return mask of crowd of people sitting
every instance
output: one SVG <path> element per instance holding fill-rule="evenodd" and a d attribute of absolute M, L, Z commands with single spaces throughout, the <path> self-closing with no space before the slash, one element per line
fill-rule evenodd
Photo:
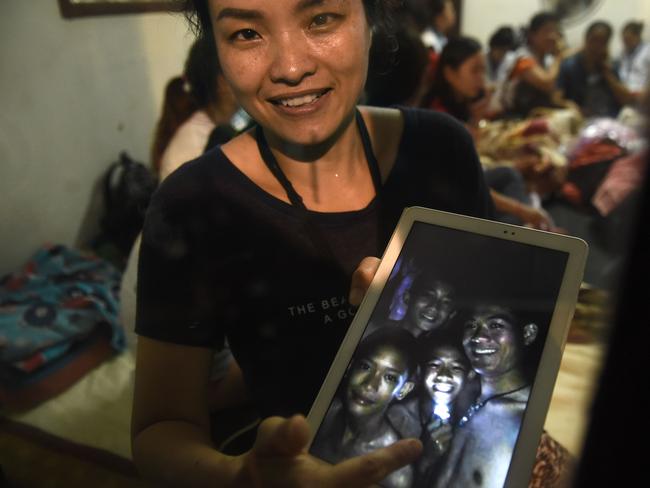
<path fill-rule="evenodd" d="M 650 44 L 642 41 L 643 23 L 634 21 L 627 22 L 622 29 L 624 52 L 613 61 L 608 48 L 614 32 L 609 22 L 597 20 L 587 26 L 582 48 L 569 49 L 563 36 L 559 17 L 551 12 L 540 12 L 532 16 L 527 27 L 520 29 L 506 25 L 498 27 L 490 37 L 487 52 L 475 38 L 452 34 L 456 20 L 453 0 L 405 1 L 396 38 L 397 47 L 391 69 L 385 70 L 385 59 L 372 59 L 366 90 L 367 104 L 385 106 L 398 104 L 428 108 L 448 113 L 466 126 L 474 136 L 480 155 L 482 128 L 493 120 L 508 121 L 530 118 L 541 111 L 563 111 L 581 122 L 600 117 L 616 119 L 624 107 L 639 109 L 646 95 L 650 71 Z M 562 232 L 541 205 L 542 200 L 561 188 L 566 178 L 566 168 L 552 167 L 545 155 L 530 152 L 511 164 L 495 164 L 486 157 L 485 174 L 497 212 L 497 220 L 547 230 Z M 535 179 L 541 173 L 551 176 L 552 184 L 537 185 Z"/>

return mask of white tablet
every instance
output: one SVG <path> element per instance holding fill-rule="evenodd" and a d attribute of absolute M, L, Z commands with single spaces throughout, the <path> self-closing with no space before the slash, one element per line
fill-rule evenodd
<path fill-rule="evenodd" d="M 582 279 L 587 253 L 587 243 L 576 238 L 423 208 L 412 208 L 405 210 L 383 256 L 379 268 L 339 350 L 307 419 L 314 435 L 308 451 L 331 464 L 371 451 L 406 437 L 419 437 L 425 449 L 419 461 L 390 475 L 381 484 L 386 487 L 472 487 L 492 488 L 527 486 Z"/>

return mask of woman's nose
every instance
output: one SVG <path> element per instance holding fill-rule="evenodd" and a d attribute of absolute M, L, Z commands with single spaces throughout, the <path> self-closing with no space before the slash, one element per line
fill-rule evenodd
<path fill-rule="evenodd" d="M 310 47 L 308 42 L 300 32 L 283 32 L 275 40 L 271 55 L 272 57 L 269 76 L 274 83 L 283 83 L 292 86 L 299 85 L 303 79 L 315 73 L 316 69 L 316 64 L 310 51 Z"/>

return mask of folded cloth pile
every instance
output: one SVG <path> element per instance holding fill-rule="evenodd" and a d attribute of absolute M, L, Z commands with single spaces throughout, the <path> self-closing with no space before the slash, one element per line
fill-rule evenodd
<path fill-rule="evenodd" d="M 125 334 L 118 320 L 120 271 L 106 261 L 61 245 L 47 246 L 40 248 L 22 269 L 6 276 L 0 282 L 0 407 L 9 410 L 19 410 L 32 407 L 67 388 L 89 370 L 125 347 Z"/>

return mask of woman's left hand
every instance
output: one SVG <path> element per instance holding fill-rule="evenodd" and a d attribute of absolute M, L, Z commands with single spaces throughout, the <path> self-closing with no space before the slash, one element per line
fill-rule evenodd
<path fill-rule="evenodd" d="M 365 257 L 360 263 L 354 272 L 352 276 L 350 293 L 349 294 L 349 301 L 351 305 L 358 306 L 361 302 L 372 280 L 378 269 L 380 263 L 380 259 L 376 257 Z"/>

